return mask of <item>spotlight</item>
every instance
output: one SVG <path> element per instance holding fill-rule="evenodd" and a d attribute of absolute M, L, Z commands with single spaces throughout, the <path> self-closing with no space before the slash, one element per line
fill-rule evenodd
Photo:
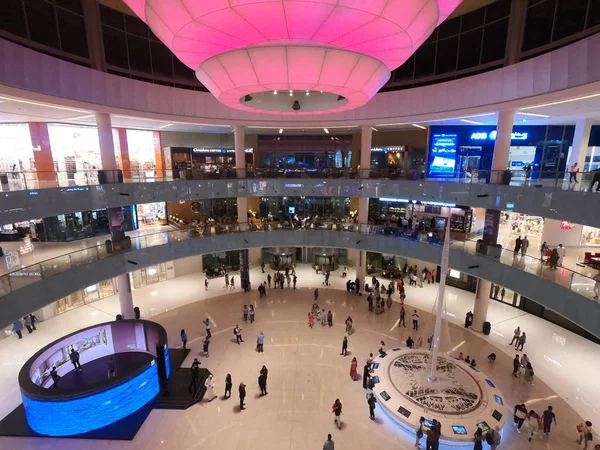
<path fill-rule="evenodd" d="M 309 96 L 310 94 L 308 90 L 306 92 L 306 96 Z"/>
<path fill-rule="evenodd" d="M 253 100 L 253 97 L 251 95 L 247 94 L 244 98 L 244 102 L 248 102 Z"/>
<path fill-rule="evenodd" d="M 340 101 L 345 100 L 347 99 L 343 96 L 341 95 L 338 95 L 337 101 Z"/>
<path fill-rule="evenodd" d="M 281 129 L 283 128 L 279 129 L 279 134 L 282 134 L 283 133 L 283 129 Z"/>
<path fill-rule="evenodd" d="M 324 132 L 327 134 L 329 134 L 329 130 L 326 128 L 324 128 Z"/>
<path fill-rule="evenodd" d="M 277 90 L 274 90 L 273 94 L 276 95 L 277 95 Z"/>
<path fill-rule="evenodd" d="M 292 106 L 293 110 L 297 111 L 300 110 L 301 107 L 299 102 L 296 100 L 293 104 Z"/>

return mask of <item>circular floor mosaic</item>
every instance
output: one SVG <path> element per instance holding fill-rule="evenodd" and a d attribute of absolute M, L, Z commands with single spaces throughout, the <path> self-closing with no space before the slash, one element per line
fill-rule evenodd
<path fill-rule="evenodd" d="M 473 369 L 456 364 L 453 360 L 439 355 L 437 368 L 438 380 L 434 382 L 428 380 L 427 374 L 431 361 L 431 353 L 414 351 L 397 356 L 389 367 L 389 374 L 390 380 L 397 391 L 413 402 L 428 410 L 450 415 L 454 414 L 461 415 L 475 410 L 481 402 L 482 394 L 479 384 L 476 380 L 468 371 Z"/>

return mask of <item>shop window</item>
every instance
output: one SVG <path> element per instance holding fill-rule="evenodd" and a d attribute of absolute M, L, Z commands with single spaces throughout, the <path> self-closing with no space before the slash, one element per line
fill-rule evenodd
<path fill-rule="evenodd" d="M 27 33 L 25 23 L 25 17 L 23 7 L 22 0 L 2 0 L 0 3 L 0 29 L 23 37 L 27 37 Z"/>
<path fill-rule="evenodd" d="M 55 48 L 59 48 L 58 32 L 54 9 L 53 5 L 46 1 L 38 0 L 38 1 L 26 3 L 26 13 L 28 26 L 31 40 Z"/>
<path fill-rule="evenodd" d="M 556 19 L 552 40 L 555 41 L 582 31 L 584 29 L 588 0 L 558 0 Z"/>
<path fill-rule="evenodd" d="M 129 60 L 131 69 L 151 74 L 151 69 L 150 52 L 149 41 L 131 34 L 127 34 L 127 39 Z"/>
<path fill-rule="evenodd" d="M 124 32 L 120 31 L 104 26 L 103 29 L 103 39 L 105 52 L 105 56 L 107 64 L 123 68 L 128 68 L 129 66 L 128 60 L 126 36 Z"/>
<path fill-rule="evenodd" d="M 462 21 L 461 22 L 461 32 L 465 33 L 464 32 L 472 30 L 483 25 L 485 16 L 485 8 L 480 8 L 461 16 Z"/>
<path fill-rule="evenodd" d="M 162 75 L 171 78 L 173 77 L 172 53 L 165 45 L 160 42 L 151 41 L 150 44 L 151 48 L 152 68 L 154 74 Z"/>
<path fill-rule="evenodd" d="M 60 9 L 56 9 L 61 41 L 62 51 L 84 57 L 88 58 L 88 51 L 85 26 L 84 17 Z"/>
<path fill-rule="evenodd" d="M 443 22 L 438 28 L 438 39 L 441 39 L 453 36 L 458 35 L 460 31 L 460 17 L 458 17 L 453 19 L 449 19 Z"/>
<path fill-rule="evenodd" d="M 510 13 L 511 5 L 511 0 L 497 0 L 492 3 L 486 7 L 486 11 L 485 20 L 486 24 L 493 22 L 500 19 L 509 17 Z"/>
<path fill-rule="evenodd" d="M 551 39 L 553 19 L 555 8 L 555 0 L 546 0 L 528 8 L 527 12 L 523 45 L 523 51 L 534 49 L 550 43 Z"/>
<path fill-rule="evenodd" d="M 124 14 L 121 13 L 111 8 L 105 7 L 107 6 L 100 5 L 100 19 L 102 24 L 108 26 L 116 28 L 120 30 L 125 30 L 124 21 Z"/>
<path fill-rule="evenodd" d="M 483 49 L 481 56 L 481 64 L 504 59 L 507 38 L 509 18 L 487 25 L 484 30 Z"/>
<path fill-rule="evenodd" d="M 83 16 L 82 4 L 82 0 L 54 0 L 54 3 L 61 8 L 68 10 L 81 16 Z"/>
<path fill-rule="evenodd" d="M 436 64 L 435 70 L 436 74 L 440 74 L 455 71 L 457 62 L 458 43 L 459 37 L 454 37 L 438 41 L 437 49 Z"/>
<path fill-rule="evenodd" d="M 415 62 L 416 66 L 415 73 L 415 77 L 423 77 L 435 74 L 434 71 L 436 48 L 436 44 L 434 43 L 422 45 L 417 51 L 415 55 Z"/>
<path fill-rule="evenodd" d="M 477 66 L 479 63 L 482 43 L 483 29 L 480 28 L 461 35 L 458 56 L 458 70 L 465 69 L 471 67 Z"/>

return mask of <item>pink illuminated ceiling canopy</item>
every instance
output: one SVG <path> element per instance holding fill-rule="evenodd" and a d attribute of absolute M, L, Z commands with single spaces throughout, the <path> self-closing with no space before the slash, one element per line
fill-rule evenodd
<path fill-rule="evenodd" d="M 245 95 L 269 90 L 322 89 L 349 99 L 342 109 L 354 108 L 367 102 L 388 79 L 390 71 L 400 66 L 429 36 L 434 30 L 463 0 L 124 0 L 181 61 L 196 71 L 198 78 L 220 101 L 234 108 L 257 110 L 252 103 L 240 100 Z M 302 115 L 302 111 L 287 110 L 281 111 Z M 333 112 L 341 109 L 331 108 L 320 112 Z"/>

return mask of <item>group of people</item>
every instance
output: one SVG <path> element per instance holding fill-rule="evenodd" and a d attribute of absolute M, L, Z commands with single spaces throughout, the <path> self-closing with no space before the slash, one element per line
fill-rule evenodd
<path fill-rule="evenodd" d="M 320 308 L 317 302 L 318 294 L 317 292 L 315 295 L 315 300 L 313 303 L 311 310 L 308 314 L 308 324 L 310 328 L 313 328 L 315 323 L 319 323 L 324 327 L 327 325 L 332 328 L 333 324 L 333 314 L 330 309 L 327 313 L 324 309 L 320 309 Z M 349 318 L 350 322 L 353 319 Z M 348 326 L 346 322 L 347 330 Z M 353 327 L 350 325 L 350 329 Z"/>
<path fill-rule="evenodd" d="M 24 327 L 28 330 L 28 334 L 31 334 L 32 332 L 37 330 L 35 324 L 37 321 L 37 317 L 33 314 L 29 314 L 23 318 L 23 321 L 17 320 L 13 323 L 12 332 L 18 336 L 18 339 L 22 339 L 22 331 Z"/>
<path fill-rule="evenodd" d="M 527 424 L 528 441 L 531 442 L 534 436 L 543 434 L 549 436 L 552 424 L 557 424 L 556 417 L 552 406 L 548 406 L 546 410 L 540 415 L 536 413 L 533 409 L 528 410 L 526 404 L 517 404 L 514 408 L 513 415 L 514 423 L 519 433 L 521 433 L 522 425 Z M 587 449 L 587 443 L 593 439 L 592 429 L 592 425 L 589 421 L 581 424 L 579 444 L 585 443 L 584 449 Z"/>
<path fill-rule="evenodd" d="M 285 275 L 279 271 L 278 271 L 271 276 L 271 274 L 267 274 L 267 285 L 270 290 L 272 283 L 275 289 L 284 289 L 286 285 L 288 289 L 292 288 L 293 284 L 293 289 L 297 289 L 297 276 L 294 268 L 292 267 L 291 272 L 289 268 L 285 268 Z"/>

